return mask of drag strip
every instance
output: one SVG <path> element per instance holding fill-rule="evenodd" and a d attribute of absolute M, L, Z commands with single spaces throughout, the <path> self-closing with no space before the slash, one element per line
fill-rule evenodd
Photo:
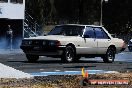
<path fill-rule="evenodd" d="M 62 63 L 60 59 L 61 58 L 55 58 L 45 57 L 43 56 L 39 58 L 38 62 L 34 63 L 29 63 L 26 58 L 25 54 L 21 51 L 3 51 L 1 52 L 0 53 L 0 63 L 1 63 L 7 66 L 11 67 L 15 69 L 23 72 L 28 73 L 35 76 L 36 75 L 43 75 L 43 76 L 55 74 L 57 75 L 64 74 L 78 74 L 80 75 L 81 68 L 83 67 L 90 72 L 89 73 L 89 74 L 96 73 L 100 72 L 101 73 L 109 71 L 124 72 L 128 72 L 132 71 L 132 52 L 123 52 L 119 54 L 116 55 L 115 62 L 111 63 L 104 63 L 102 59 L 100 57 L 94 58 L 84 58 L 82 57 L 79 62 L 75 63 Z"/>
<path fill-rule="evenodd" d="M 34 73 L 36 72 L 32 73 L 25 73 L 21 71 L 15 69 L 11 67 L 4 65 L 0 63 L 0 78 L 17 78 L 15 79 L 24 78 L 32 78 L 36 76 L 44 76 L 59 75 L 82 75 L 82 72 L 80 71 L 70 71 L 58 72 L 60 71 L 56 72 L 58 71 L 54 72 L 38 72 Z M 84 71 L 89 73 L 87 74 L 97 74 L 112 73 L 119 73 L 116 71 L 111 71 L 97 70 L 86 70 Z"/>

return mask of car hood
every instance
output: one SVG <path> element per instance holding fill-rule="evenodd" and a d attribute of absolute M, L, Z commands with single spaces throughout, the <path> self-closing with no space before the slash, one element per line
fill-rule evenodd
<path fill-rule="evenodd" d="M 43 39 L 48 40 L 58 40 L 66 38 L 73 38 L 75 36 L 70 37 L 72 36 L 68 36 L 58 35 L 48 35 L 46 36 L 39 36 L 35 37 L 23 38 L 26 40 L 31 40 L 29 39 L 34 40 L 39 40 Z M 75 37 L 77 37 L 76 35 Z"/>

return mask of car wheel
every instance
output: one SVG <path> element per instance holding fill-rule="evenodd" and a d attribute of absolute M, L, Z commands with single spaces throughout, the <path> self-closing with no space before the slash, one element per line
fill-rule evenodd
<path fill-rule="evenodd" d="M 65 49 L 64 53 L 63 51 L 62 61 L 64 62 L 68 62 L 68 63 L 76 61 L 75 60 L 75 51 L 71 46 L 67 46 Z"/>
<path fill-rule="evenodd" d="M 110 63 L 114 62 L 115 56 L 115 49 L 113 48 L 109 48 L 107 51 L 105 56 L 103 57 L 102 57 L 104 62 L 106 63 Z"/>
<path fill-rule="evenodd" d="M 37 62 L 39 58 L 39 56 L 35 55 L 30 55 L 28 54 L 26 55 L 28 62 Z"/>

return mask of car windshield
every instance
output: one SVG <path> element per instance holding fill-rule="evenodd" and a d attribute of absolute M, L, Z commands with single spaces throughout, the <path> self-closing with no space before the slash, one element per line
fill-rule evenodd
<path fill-rule="evenodd" d="M 79 36 L 80 35 L 81 36 L 83 32 L 84 26 L 56 26 L 55 28 L 48 33 L 48 35 L 58 35 L 71 36 Z"/>

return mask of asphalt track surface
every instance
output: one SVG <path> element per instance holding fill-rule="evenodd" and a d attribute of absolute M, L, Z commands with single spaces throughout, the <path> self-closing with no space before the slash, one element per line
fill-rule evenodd
<path fill-rule="evenodd" d="M 82 66 L 83 67 L 87 70 L 98 70 L 113 71 L 124 72 L 128 72 L 132 71 L 132 52 L 125 52 L 121 53 L 117 55 L 116 54 L 115 62 L 111 63 L 104 63 L 101 58 L 97 57 L 98 58 L 81 58 L 79 62 L 77 63 L 61 63 L 60 58 L 41 57 L 40 58 L 37 63 L 28 63 L 24 53 L 16 53 L 4 54 L 0 54 L 0 63 L 5 64 L 3 65 L 7 65 L 14 68 L 18 70 L 20 70 L 27 73 L 44 72 L 55 72 L 72 71 L 81 71 Z"/>

